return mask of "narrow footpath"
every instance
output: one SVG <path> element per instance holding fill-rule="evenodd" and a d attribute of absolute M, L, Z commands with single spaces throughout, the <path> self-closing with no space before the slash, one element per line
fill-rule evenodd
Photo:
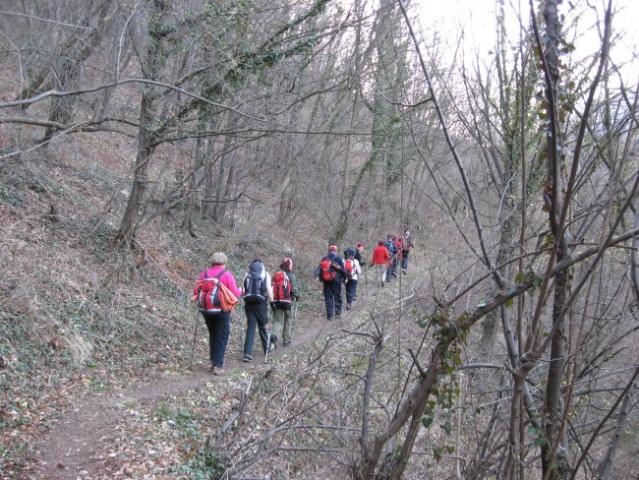
<path fill-rule="evenodd" d="M 111 391 L 81 400 L 76 404 L 44 435 L 35 447 L 35 457 L 36 461 L 27 477 L 31 480 L 63 480 L 68 479 L 79 480 L 98 478 L 103 474 L 106 462 L 113 462 L 112 458 L 105 458 L 105 453 L 116 437 L 115 429 L 126 415 L 127 409 L 122 408 L 122 404 L 148 407 L 158 404 L 172 396 L 180 396 L 225 377 L 214 377 L 209 370 L 202 367 L 178 377 L 160 376 L 151 382 L 142 383 L 131 389 Z M 306 330 L 295 333 L 294 341 L 290 349 L 296 349 L 340 328 L 340 321 L 313 321 Z M 228 376 L 235 369 L 245 369 L 246 365 L 239 360 L 227 357 L 226 367 Z M 269 354 L 269 363 L 275 363 L 284 350 L 279 348 Z M 254 362 L 257 369 L 265 364 L 259 364 L 261 355 Z"/>

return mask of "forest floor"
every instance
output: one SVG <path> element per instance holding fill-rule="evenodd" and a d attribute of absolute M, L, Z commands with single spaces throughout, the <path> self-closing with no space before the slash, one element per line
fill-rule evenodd
<path fill-rule="evenodd" d="M 230 358 L 227 351 L 225 376 L 213 376 L 207 363 L 200 359 L 191 371 L 167 374 L 157 374 L 155 378 L 125 389 L 116 389 L 80 399 L 70 407 L 52 427 L 43 435 L 34 448 L 33 464 L 27 468 L 29 479 L 83 479 L 120 478 L 159 478 L 154 471 L 157 466 L 171 461 L 169 456 L 163 460 L 156 459 L 146 465 L 131 466 L 135 456 L 125 452 L 124 443 L 134 443 L 127 440 L 135 437 L 140 424 L 137 420 L 140 411 L 150 412 L 168 398 L 185 396 L 190 392 L 211 387 L 215 390 L 222 383 L 228 382 L 232 384 L 246 373 L 257 376 L 264 375 L 288 353 L 297 350 L 343 327 L 349 316 L 359 310 L 356 301 L 353 310 L 343 312 L 341 320 L 327 321 L 300 317 L 296 322 L 306 324 L 306 329 L 295 332 L 292 346 L 285 349 L 280 346 L 269 355 L 268 363 L 264 363 L 262 354 L 257 354 L 252 363 L 243 363 L 240 358 Z M 236 325 L 232 335 L 243 337 L 245 325 Z M 368 287 L 366 295 L 374 295 L 373 287 Z M 138 462 L 143 463 L 148 461 L 138 455 Z M 311 312 L 311 316 L 318 318 L 317 314 Z"/>
<path fill-rule="evenodd" d="M 139 233 L 135 249 L 125 252 L 112 246 L 118 219 L 110 201 L 118 183 L 111 171 L 79 162 L 46 161 L 2 168 L 0 187 L 0 266 L 0 425 L 0 478 L 18 480 L 67 479 L 210 479 L 229 470 L 235 479 L 349 478 L 357 456 L 361 416 L 361 380 L 374 337 L 390 338 L 383 365 L 400 358 L 406 342 L 422 333 L 410 312 L 401 317 L 408 291 L 415 291 L 415 273 L 405 276 L 405 288 L 388 285 L 383 289 L 361 280 L 355 309 L 343 313 L 342 322 L 325 320 L 320 284 L 311 275 L 324 245 L 306 242 L 294 251 L 302 297 L 291 348 L 275 350 L 266 366 L 258 353 L 251 364 L 241 362 L 245 325 L 241 311 L 234 314 L 224 376 L 213 376 L 208 367 L 208 338 L 203 320 L 198 316 L 198 336 L 193 335 L 195 311 L 189 302 L 191 285 L 212 245 L 228 245 L 227 254 L 237 273 L 253 259 L 246 252 L 257 252 L 273 267 L 286 252 L 287 242 L 266 228 L 237 239 L 212 224 L 202 223 L 195 238 L 180 229 L 181 215 L 170 215 Z M 396 386 L 397 371 L 379 367 L 374 386 L 382 399 Z M 295 233 L 302 239 L 318 237 L 310 226 Z M 386 419 L 375 411 L 372 419 L 380 426 Z"/>

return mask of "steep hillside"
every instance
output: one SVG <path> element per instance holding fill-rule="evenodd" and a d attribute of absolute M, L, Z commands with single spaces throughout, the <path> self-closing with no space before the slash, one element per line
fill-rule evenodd
<path fill-rule="evenodd" d="M 369 332 L 388 308 L 396 308 L 391 286 L 380 297 L 368 276 L 363 279 L 356 308 L 339 323 L 325 323 L 321 292 L 311 273 L 326 244 L 311 221 L 295 242 L 306 247 L 292 251 L 290 241 L 275 224 L 264 222 L 241 235 L 208 222 L 197 222 L 194 237 L 180 228 L 183 212 L 178 208 L 141 228 L 132 252 L 116 247 L 113 241 L 126 202 L 127 166 L 125 149 L 109 153 L 108 138 L 86 137 L 45 152 L 46 156 L 14 158 L 0 166 L 0 267 L 0 371 L 2 382 L 2 441 L 0 470 L 2 478 L 193 478 L 215 478 L 215 472 L 228 471 L 262 473 L 285 472 L 271 478 L 345 477 L 350 468 L 349 452 L 358 439 L 349 426 L 344 445 L 334 444 L 342 435 L 318 438 L 299 431 L 306 424 L 359 423 L 359 406 L 336 398 L 351 396 L 350 376 L 364 368 L 370 346 L 367 339 L 349 332 Z M 276 352 L 268 366 L 240 364 L 244 327 L 242 309 L 236 310 L 227 358 L 231 369 L 227 378 L 213 380 L 208 369 L 206 328 L 189 300 L 195 275 L 208 264 L 208 256 L 221 245 L 228 245 L 229 267 L 239 277 L 253 257 L 260 256 L 272 271 L 284 255 L 293 256 L 303 296 L 296 323 L 293 349 Z M 323 463 L 312 445 L 319 445 L 332 461 Z M 278 459 L 258 456 L 262 449 L 277 453 Z"/>
<path fill-rule="evenodd" d="M 164 372 L 181 372 L 189 369 L 193 343 L 194 310 L 188 299 L 195 275 L 208 264 L 208 256 L 232 234 L 204 221 L 197 228 L 197 239 L 179 229 L 179 214 L 165 217 L 143 229 L 136 240 L 136 249 L 130 252 L 115 248 L 112 243 L 126 197 L 126 166 L 120 158 L 107 155 L 109 143 L 103 139 L 97 145 L 73 143 L 74 156 L 64 150 L 48 152 L 48 157 L 12 159 L 0 165 L 0 266 L 2 273 L 0 280 L 0 370 L 2 381 L 2 402 L 3 446 L 1 452 L 3 478 L 15 476 L 37 436 L 48 427 L 58 414 L 82 397 L 128 385 Z M 269 268 L 275 268 L 282 256 L 291 253 L 267 228 L 257 230 L 227 251 L 231 269 L 239 276 L 254 256 L 262 257 Z M 296 256 L 302 286 L 308 282 L 303 268 L 311 262 L 300 251 Z M 199 342 L 196 361 L 206 358 L 206 343 Z M 232 342 L 230 356 L 238 355 L 239 342 Z"/>

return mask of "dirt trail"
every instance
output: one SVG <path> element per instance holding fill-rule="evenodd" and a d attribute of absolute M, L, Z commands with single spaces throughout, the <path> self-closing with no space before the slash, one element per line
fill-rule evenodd
<path fill-rule="evenodd" d="M 143 383 L 131 389 L 114 391 L 80 400 L 71 411 L 66 412 L 58 423 L 44 435 L 35 448 L 37 463 L 26 478 L 54 480 L 63 479 L 90 479 L 99 477 L 105 462 L 114 460 L 105 458 L 103 454 L 115 439 L 115 428 L 126 414 L 127 410 L 123 405 L 147 406 L 156 404 L 172 396 L 179 396 L 198 388 L 216 379 L 208 369 L 202 369 L 186 373 L 180 378 L 159 376 L 155 381 Z M 304 330 L 296 334 L 291 348 L 297 348 L 340 327 L 340 322 L 321 321 L 312 324 Z M 228 371 L 243 367 L 239 360 L 227 358 L 225 367 Z M 281 348 L 274 351 L 271 355 L 273 362 L 282 352 Z"/>

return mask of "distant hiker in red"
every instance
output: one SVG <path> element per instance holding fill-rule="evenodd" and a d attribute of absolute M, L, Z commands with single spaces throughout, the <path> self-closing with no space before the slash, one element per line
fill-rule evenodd
<path fill-rule="evenodd" d="M 280 337 L 284 347 L 290 346 L 292 341 L 292 323 L 293 319 L 291 314 L 292 306 L 294 301 L 299 301 L 299 293 L 295 276 L 292 272 L 293 266 L 293 261 L 289 258 L 284 258 L 281 263 L 278 271 L 275 272 L 272 277 L 273 291 L 273 301 L 271 305 L 273 312 L 273 339 L 275 344 Z"/>
<path fill-rule="evenodd" d="M 372 259 L 370 263 L 375 267 L 376 271 L 376 275 L 380 282 L 380 286 L 384 286 L 386 280 L 388 263 L 391 258 L 389 251 L 385 244 L 384 240 L 380 240 L 377 245 L 373 251 Z"/>
<path fill-rule="evenodd" d="M 316 269 L 317 275 L 323 284 L 323 291 L 326 310 L 327 320 L 332 320 L 334 316 L 341 319 L 342 303 L 342 284 L 346 277 L 346 273 L 344 269 L 344 261 L 338 254 L 337 246 L 331 244 L 328 254 L 321 259 L 319 267 Z"/>
<path fill-rule="evenodd" d="M 225 373 L 223 368 L 226 350 L 230 334 L 230 326 L 231 312 L 225 312 L 214 307 L 209 310 L 202 311 L 209 333 L 209 354 L 214 375 L 222 375 Z M 201 273 L 198 279 L 200 282 L 206 278 L 218 278 L 219 282 L 227 287 L 239 298 L 242 294 L 241 290 L 237 287 L 235 279 L 232 273 L 224 268 L 228 260 L 224 252 L 217 252 L 212 255 L 211 262 L 211 267 Z M 194 289 L 194 295 L 199 295 L 198 284 Z"/>

